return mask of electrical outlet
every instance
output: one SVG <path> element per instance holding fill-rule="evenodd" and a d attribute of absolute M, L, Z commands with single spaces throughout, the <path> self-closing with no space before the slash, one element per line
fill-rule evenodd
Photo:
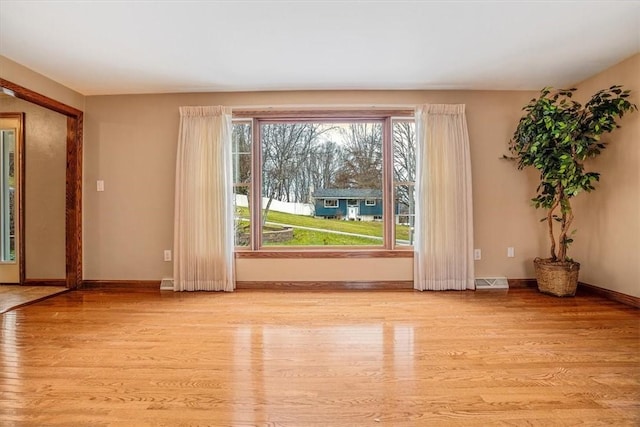
<path fill-rule="evenodd" d="M 481 260 L 481 249 L 474 249 L 474 260 Z"/>
<path fill-rule="evenodd" d="M 171 250 L 164 250 L 164 261 L 171 261 L 172 259 L 172 254 Z"/>
<path fill-rule="evenodd" d="M 104 181 L 102 180 L 97 180 L 96 183 L 96 188 L 98 192 L 100 192 L 104 191 Z"/>
<path fill-rule="evenodd" d="M 514 247 L 508 247 L 507 250 L 507 257 L 513 258 L 514 256 L 515 258 L 515 252 Z"/>

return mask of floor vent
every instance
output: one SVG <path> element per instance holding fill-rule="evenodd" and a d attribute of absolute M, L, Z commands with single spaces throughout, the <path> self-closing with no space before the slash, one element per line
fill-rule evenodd
<path fill-rule="evenodd" d="M 173 291 L 174 289 L 174 283 L 172 278 L 164 278 L 161 280 L 160 289 L 161 290 L 169 290 Z"/>
<path fill-rule="evenodd" d="M 506 277 L 484 277 L 482 278 L 476 278 L 475 281 L 476 289 L 479 290 L 508 289 L 509 289 L 509 285 Z"/>

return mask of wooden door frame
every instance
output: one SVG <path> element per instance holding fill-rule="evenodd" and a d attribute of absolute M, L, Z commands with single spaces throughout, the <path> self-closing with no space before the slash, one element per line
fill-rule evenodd
<path fill-rule="evenodd" d="M 83 112 L 53 99 L 11 82 L 0 77 L 0 86 L 13 92 L 15 97 L 57 112 L 67 117 L 66 156 L 65 248 L 66 268 L 66 288 L 71 289 L 81 288 L 82 284 L 82 158 L 83 132 Z M 22 269 L 21 276 L 21 283 L 25 282 Z"/>

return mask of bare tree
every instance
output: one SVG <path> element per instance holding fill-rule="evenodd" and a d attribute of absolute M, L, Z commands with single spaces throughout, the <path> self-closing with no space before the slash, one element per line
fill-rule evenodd
<path fill-rule="evenodd" d="M 263 225 L 266 220 L 272 201 L 275 199 L 287 202 L 297 202 L 309 200 L 308 190 L 310 181 L 309 164 L 310 155 L 313 151 L 317 138 L 326 131 L 322 125 L 317 123 L 270 123 L 262 126 L 263 180 L 262 194 L 269 198 L 263 214 Z"/>
<path fill-rule="evenodd" d="M 413 122 L 404 122 L 400 121 L 394 123 L 393 129 L 394 155 L 394 182 L 400 186 L 396 188 L 396 196 L 399 203 L 409 206 L 413 204 L 413 184 L 415 180 L 416 162 L 416 153 L 415 126 Z"/>
<path fill-rule="evenodd" d="M 335 188 L 336 184 L 336 176 L 340 168 L 342 159 L 342 150 L 339 144 L 333 141 L 329 140 L 316 145 L 311 155 L 310 161 L 311 181 L 313 188 Z"/>
<path fill-rule="evenodd" d="M 382 127 L 380 123 L 351 123 L 341 132 L 344 139 L 344 152 L 341 165 L 336 178 L 336 184 L 342 188 L 360 188 L 381 189 L 382 185 Z"/>
<path fill-rule="evenodd" d="M 416 151 L 415 128 L 414 122 L 404 121 L 396 121 L 393 127 L 393 144 L 395 201 L 398 209 L 398 214 L 406 219 L 410 228 L 409 233 L 409 244 L 413 244 L 413 229 L 415 222 L 415 190 L 416 166 Z"/>
<path fill-rule="evenodd" d="M 248 186 L 250 182 L 251 174 L 251 125 L 248 123 L 238 123 L 233 126 L 232 136 L 234 169 L 233 181 L 236 186 L 236 194 L 248 194 Z M 247 185 L 247 187 L 239 187 L 240 184 Z"/>

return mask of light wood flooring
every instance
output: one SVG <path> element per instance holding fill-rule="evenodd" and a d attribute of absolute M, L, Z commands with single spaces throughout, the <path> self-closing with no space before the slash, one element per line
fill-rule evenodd
<path fill-rule="evenodd" d="M 365 292 L 361 291 L 313 292 L 241 291 L 234 293 L 184 293 L 93 289 L 67 293 L 2 314 L 2 340 L 0 344 L 0 426 L 142 426 L 146 425 L 279 426 L 636 426 L 640 425 L 640 310 L 594 296 L 557 299 L 528 288 L 508 291 L 422 293 L 411 291 Z"/>
<path fill-rule="evenodd" d="M 66 287 L 52 286 L 31 286 L 9 285 L 0 285 L 0 314 L 10 310 L 16 307 L 18 307 L 67 291 Z"/>

